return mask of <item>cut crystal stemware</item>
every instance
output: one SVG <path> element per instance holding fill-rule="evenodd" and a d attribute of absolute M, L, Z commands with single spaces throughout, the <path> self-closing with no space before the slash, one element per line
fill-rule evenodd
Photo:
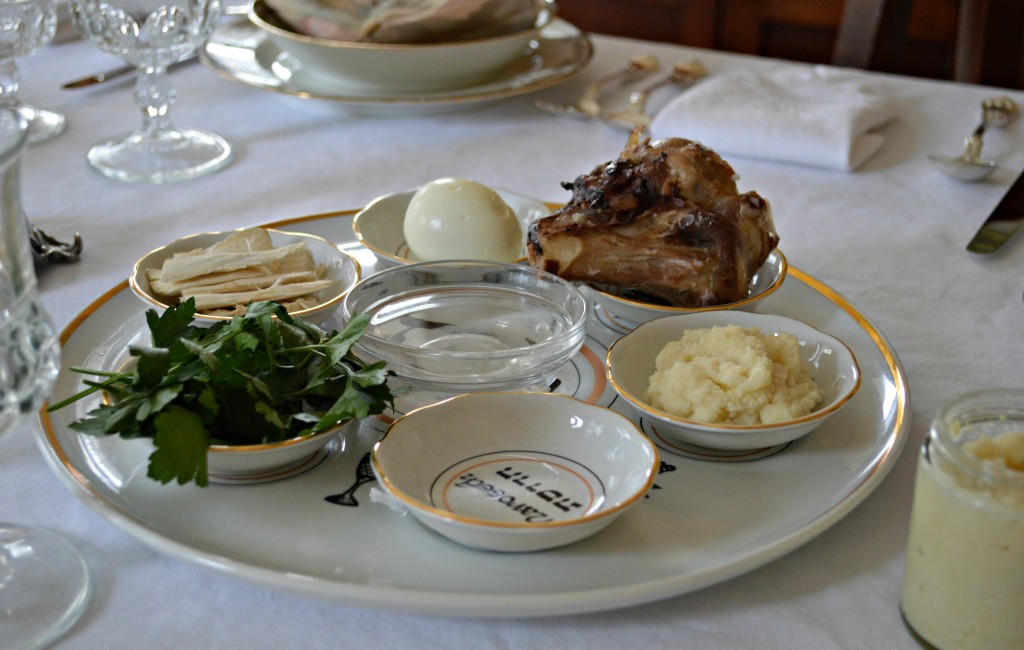
<path fill-rule="evenodd" d="M 29 125 L 28 140 L 33 143 L 46 140 L 60 133 L 65 127 L 65 118 L 62 113 L 29 105 L 20 100 L 18 94 L 20 76 L 16 59 L 36 51 L 51 41 L 55 34 L 57 23 L 57 14 L 54 0 L 0 0 L 0 105 L 19 109 L 25 115 Z"/>
<path fill-rule="evenodd" d="M 212 133 L 195 129 L 178 129 L 170 122 L 169 111 L 175 100 L 175 90 L 167 76 L 167 66 L 192 52 L 209 38 L 222 17 L 223 11 L 220 0 L 71 0 L 72 18 L 79 32 L 105 52 L 116 55 L 139 68 L 134 94 L 136 106 L 142 111 L 143 123 L 140 129 L 128 135 L 99 143 L 90 149 L 87 157 L 90 164 L 102 174 L 119 180 L 160 183 L 197 177 L 218 170 L 230 161 L 232 148 L 224 139 Z"/>
<path fill-rule="evenodd" d="M 49 394 L 59 368 L 60 350 L 56 332 L 39 299 L 28 235 L 27 221 L 20 202 L 19 179 L 20 158 L 26 144 L 29 126 L 24 113 L 10 107 L 0 107 L 0 286 L 0 436 L 23 424 L 38 409 Z M 84 560 L 75 548 L 60 536 L 46 530 L 0 522 L 0 644 L 5 648 L 36 648 L 46 646 L 68 629 L 83 611 L 89 592 L 89 576 Z"/>

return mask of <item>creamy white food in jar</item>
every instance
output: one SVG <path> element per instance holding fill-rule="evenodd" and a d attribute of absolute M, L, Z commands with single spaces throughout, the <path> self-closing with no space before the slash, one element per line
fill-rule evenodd
<path fill-rule="evenodd" d="M 968 648 L 975 650 L 1007 650 L 1024 648 L 1024 391 L 1000 390 L 970 394 L 950 403 L 937 417 L 919 458 L 907 551 L 901 605 L 906 621 L 920 637 L 941 650 Z"/>

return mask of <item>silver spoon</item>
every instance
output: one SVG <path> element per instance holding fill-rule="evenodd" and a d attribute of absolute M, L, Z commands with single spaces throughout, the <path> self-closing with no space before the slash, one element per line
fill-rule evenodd
<path fill-rule="evenodd" d="M 586 119 L 598 118 L 602 110 L 597 98 L 605 87 L 613 83 L 619 83 L 635 80 L 644 77 L 657 70 L 660 66 L 659 62 L 652 54 L 643 53 L 632 56 L 624 68 L 620 70 L 598 79 L 586 87 L 581 95 L 575 102 L 564 104 L 557 104 L 541 101 L 535 101 L 536 106 L 554 115 L 566 115 Z"/>
<path fill-rule="evenodd" d="M 1021 112 L 1019 104 L 1007 96 L 1000 96 L 983 100 L 982 105 L 982 121 L 965 142 L 965 149 L 959 157 L 931 155 L 927 157 L 939 171 L 957 180 L 968 182 L 975 182 L 986 178 L 998 166 L 995 161 L 981 159 L 982 137 L 988 127 L 1002 128 L 1020 116 Z"/>
<path fill-rule="evenodd" d="M 682 88 L 691 85 L 708 74 L 705 67 L 699 60 L 691 59 L 682 62 L 676 63 L 668 75 L 642 89 L 631 93 L 627 105 L 622 110 L 605 114 L 603 119 L 615 128 L 620 128 L 628 131 L 638 126 L 647 127 L 652 118 L 646 111 L 646 107 L 652 93 L 665 86 L 672 85 Z"/>

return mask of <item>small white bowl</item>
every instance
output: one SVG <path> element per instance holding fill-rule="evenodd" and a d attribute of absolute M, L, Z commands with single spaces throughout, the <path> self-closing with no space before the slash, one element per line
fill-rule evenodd
<path fill-rule="evenodd" d="M 318 324 L 323 323 L 337 310 L 345 296 L 359 281 L 361 273 L 360 265 L 354 258 L 323 238 L 313 235 L 268 229 L 273 246 L 278 247 L 302 241 L 309 247 L 315 263 L 324 268 L 324 278 L 331 281 L 331 286 L 317 293 L 317 306 L 289 313 Z M 146 303 L 161 310 L 167 309 L 169 305 L 151 291 L 147 270 L 161 268 L 164 261 L 174 254 L 208 247 L 227 237 L 231 231 L 198 234 L 184 237 L 144 255 L 135 264 L 129 282 L 132 291 Z M 203 314 L 196 312 L 195 323 L 209 325 L 220 320 L 230 320 L 229 316 Z"/>
<path fill-rule="evenodd" d="M 716 450 L 749 451 L 788 443 L 811 432 L 840 410 L 853 396 L 860 386 L 861 372 L 852 351 L 840 341 L 803 322 L 780 316 L 740 311 L 718 311 L 665 317 L 642 324 L 613 344 L 606 355 L 606 374 L 613 387 L 641 418 L 646 418 L 659 434 L 687 443 Z M 765 334 L 787 332 L 799 340 L 801 356 L 811 367 L 811 375 L 824 394 L 813 412 L 803 417 L 780 423 L 763 425 L 709 424 L 685 419 L 656 409 L 643 400 L 650 378 L 655 371 L 655 358 L 664 346 L 681 338 L 685 330 L 726 325 L 758 328 Z"/>
<path fill-rule="evenodd" d="M 406 242 L 403 229 L 406 210 L 416 190 L 382 196 L 372 201 L 354 216 L 353 231 L 359 242 L 374 253 L 380 261 L 380 266 L 384 268 L 421 261 L 413 257 Z M 506 190 L 496 189 L 497 193 L 514 212 L 522 226 L 524 245 L 528 226 L 538 219 L 551 214 L 551 210 L 542 202 Z M 525 259 L 525 251 L 521 259 Z"/>
<path fill-rule="evenodd" d="M 229 482 L 266 480 L 278 476 L 283 476 L 307 463 L 322 449 L 333 440 L 349 421 L 347 420 L 327 430 L 319 433 L 278 442 L 252 445 L 210 445 L 207 454 L 208 472 L 211 482 Z"/>
<path fill-rule="evenodd" d="M 758 303 L 781 287 L 787 275 L 788 265 L 786 258 L 780 250 L 774 249 L 764 263 L 750 280 L 747 297 L 740 301 L 705 307 L 676 307 L 646 302 L 632 295 L 630 291 L 590 284 L 583 285 L 585 290 L 595 303 L 606 312 L 611 319 L 621 322 L 627 328 L 661 317 L 684 314 L 732 310 L 749 310 L 754 308 Z"/>
<path fill-rule="evenodd" d="M 580 350 L 585 339 L 588 309 L 586 300 L 573 285 L 556 276 L 525 265 L 457 260 L 402 265 L 381 271 L 360 282 L 344 299 L 342 316 L 345 323 L 358 313 L 370 315 L 370 321 L 354 348 L 361 357 L 381 359 L 405 382 L 424 388 L 446 392 L 519 389 L 546 379 Z"/>
<path fill-rule="evenodd" d="M 532 28 L 508 34 L 481 39 L 440 43 L 408 44 L 391 44 L 344 41 L 305 35 L 295 31 L 261 0 L 255 0 L 249 9 L 249 20 L 257 27 L 267 33 L 271 41 L 282 50 L 296 56 L 306 68 L 352 85 L 374 90 L 409 93 L 465 86 L 490 78 L 511 62 L 527 56 L 541 29 L 554 18 L 552 7 L 544 7 Z"/>
<path fill-rule="evenodd" d="M 570 544 L 598 532 L 642 498 L 654 482 L 660 464 L 657 450 L 629 419 L 616 412 L 562 395 L 543 393 L 476 393 L 459 396 L 413 411 L 396 421 L 372 450 L 372 467 L 381 485 L 420 522 L 449 539 L 473 548 L 515 552 L 534 551 Z"/>

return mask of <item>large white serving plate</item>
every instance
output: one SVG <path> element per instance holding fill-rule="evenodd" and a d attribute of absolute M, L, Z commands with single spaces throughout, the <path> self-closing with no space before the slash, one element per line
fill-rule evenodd
<path fill-rule="evenodd" d="M 42 413 L 41 445 L 55 472 L 87 506 L 158 551 L 252 582 L 348 604 L 424 614 L 501 617 L 539 616 L 593 611 L 637 604 L 696 590 L 756 568 L 800 546 L 837 522 L 873 491 L 895 463 L 907 437 L 910 415 L 909 392 L 900 362 L 886 339 L 865 316 L 837 293 L 792 267 L 787 281 L 757 309 L 800 319 L 843 340 L 855 353 L 863 371 L 863 385 L 850 404 L 823 427 L 774 454 L 750 454 L 744 463 L 695 459 L 654 436 L 662 451 L 662 470 L 650 495 L 607 529 L 578 544 L 528 555 L 469 550 L 441 537 L 371 496 L 377 490 L 361 461 L 387 424 L 378 418 L 352 428 L 304 473 L 273 482 L 245 485 L 163 486 L 145 477 L 146 449 L 139 442 L 81 436 L 66 426 L 90 407 L 84 401 L 50 416 Z M 63 368 L 54 390 L 58 400 L 78 391 L 80 377 L 66 370 L 71 366 L 104 364 L 145 332 L 141 304 L 122 283 L 94 302 L 63 331 Z M 585 348 L 559 375 L 555 390 L 623 410 L 601 374 L 601 361 L 608 345 L 620 335 L 596 313 Z M 268 225 L 325 236 L 356 255 L 368 275 L 374 271 L 372 255 L 352 240 L 352 211 L 288 220 Z M 324 498 L 344 494 L 359 505 L 339 505 Z"/>
<path fill-rule="evenodd" d="M 388 111 L 414 112 L 446 107 L 472 105 L 540 90 L 566 80 L 584 69 L 593 56 L 593 48 L 586 34 L 563 20 L 557 19 L 542 29 L 534 50 L 504 68 L 491 79 L 459 87 L 420 91 L 374 88 L 347 82 L 344 78 L 328 75 L 306 66 L 298 56 L 280 49 L 265 32 L 246 20 L 230 22 L 220 27 L 201 49 L 200 58 L 203 63 L 226 78 L 262 89 L 309 99 L 330 100 L 377 112 Z"/>

